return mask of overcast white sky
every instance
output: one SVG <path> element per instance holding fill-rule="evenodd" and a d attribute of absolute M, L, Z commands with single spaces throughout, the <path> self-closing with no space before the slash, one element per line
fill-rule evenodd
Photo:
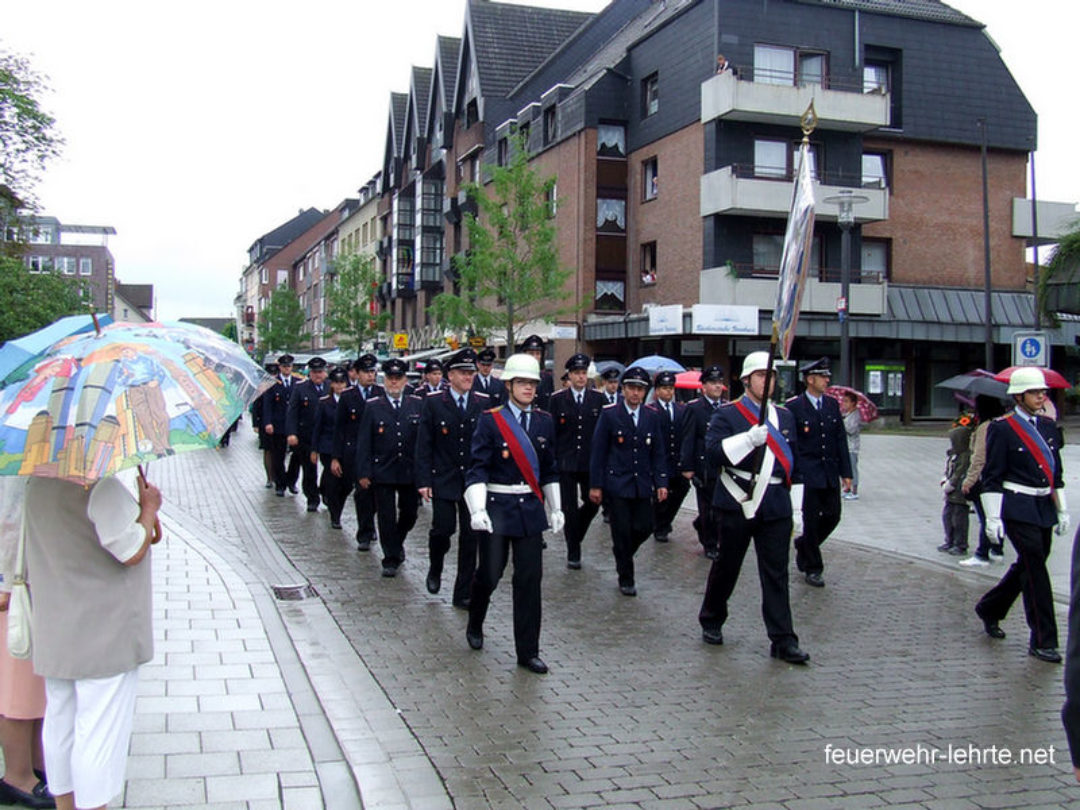
<path fill-rule="evenodd" d="M 52 165 L 38 191 L 44 212 L 72 224 L 113 225 L 119 233 L 109 241 L 122 282 L 155 284 L 159 318 L 230 315 L 249 244 L 305 207 L 328 209 L 356 191 L 379 168 L 385 143 L 390 91 L 408 92 L 411 65 L 433 65 L 436 34 L 461 36 L 465 0 L 310 0 L 300 5 L 279 0 L 195 0 L 174 4 L 128 0 L 39 0 L 33 3 L 5 3 L 0 47 L 31 57 L 34 66 L 49 77 L 54 92 L 45 101 L 67 143 L 62 158 Z M 1066 57 L 1075 49 L 1076 0 L 951 0 L 951 5 L 985 23 L 1010 69 L 1039 115 L 1037 189 L 1040 200 L 1080 200 L 1080 161 L 1076 160 L 1078 127 L 1074 63 Z M 534 0 L 531 4 L 596 11 L 607 5 L 605 0 Z"/>

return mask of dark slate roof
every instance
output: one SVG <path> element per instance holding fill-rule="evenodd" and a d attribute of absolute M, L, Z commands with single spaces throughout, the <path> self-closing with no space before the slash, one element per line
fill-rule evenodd
<path fill-rule="evenodd" d="M 429 100 L 430 99 L 431 81 L 433 69 L 429 68 L 413 66 L 412 71 L 412 92 L 415 96 L 414 100 L 417 129 L 413 137 L 423 136 L 426 132 Z"/>
<path fill-rule="evenodd" d="M 910 287 L 893 284 L 887 290 L 887 317 L 894 320 L 917 323 L 983 324 L 984 291 L 978 290 L 948 288 Z M 1003 292 L 991 291 L 991 306 L 994 326 L 1023 327 L 1032 324 L 1034 317 L 1034 297 L 1028 292 Z"/>
<path fill-rule="evenodd" d="M 594 15 L 590 13 L 496 3 L 489 0 L 470 0 L 469 9 L 473 52 L 476 56 L 482 95 L 486 98 L 507 97 L 518 83 Z"/>
<path fill-rule="evenodd" d="M 268 252 L 282 248 L 322 219 L 325 213 L 313 208 L 305 210 L 301 210 L 298 215 L 278 227 L 256 239 L 249 248 L 249 252 L 258 245 L 260 246 L 260 259 L 265 257 Z"/>
<path fill-rule="evenodd" d="M 391 116 L 391 124 L 393 128 L 393 147 L 395 156 L 400 157 L 402 152 L 409 95 L 404 93 L 391 92 L 390 112 Z"/>
<path fill-rule="evenodd" d="M 462 39 L 455 37 L 441 36 L 437 36 L 437 45 L 440 74 L 443 88 L 444 109 L 451 109 L 453 105 L 454 88 Z"/>
<path fill-rule="evenodd" d="M 954 9 L 939 0 L 795 0 L 802 3 L 830 6 L 895 16 L 907 17 L 937 22 L 971 25 L 982 27 L 981 23 Z"/>
<path fill-rule="evenodd" d="M 124 284 L 117 282 L 115 286 L 116 292 L 119 295 L 132 305 L 148 312 L 153 308 L 154 284 Z"/>
<path fill-rule="evenodd" d="M 215 332 L 221 333 L 227 324 L 235 322 L 232 317 L 185 317 L 179 319 L 180 322 L 189 323 L 209 329 Z"/>

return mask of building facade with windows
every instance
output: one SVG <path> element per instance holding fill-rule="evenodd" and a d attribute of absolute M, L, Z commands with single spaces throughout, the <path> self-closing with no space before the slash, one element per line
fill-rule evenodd
<path fill-rule="evenodd" d="M 30 218 L 26 229 L 27 247 L 24 260 L 30 273 L 55 271 L 79 283 L 85 301 L 100 312 L 112 312 L 115 294 L 115 261 L 108 247 L 108 237 L 116 235 L 114 227 L 67 224 L 54 217 L 46 216 L 35 216 Z"/>

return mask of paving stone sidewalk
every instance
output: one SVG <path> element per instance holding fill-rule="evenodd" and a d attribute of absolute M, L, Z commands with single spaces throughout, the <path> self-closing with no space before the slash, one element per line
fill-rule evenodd
<path fill-rule="evenodd" d="M 753 555 L 748 555 L 721 648 L 702 645 L 696 618 L 708 565 L 691 539 L 689 511 L 680 515 L 672 544 L 647 543 L 638 554 L 638 599 L 623 598 L 617 589 L 607 530 L 598 520 L 586 540 L 583 571 L 566 570 L 561 538 L 552 539 L 545 557 L 543 655 L 552 673 L 540 678 L 515 667 L 510 619 L 509 573 L 494 597 L 483 652 L 472 652 L 464 642 L 465 615 L 425 589 L 427 508 L 407 543 L 408 559 L 397 579 L 380 578 L 377 552 L 358 553 L 351 538 L 355 525 L 347 512 L 345 532 L 330 530 L 326 513 L 306 514 L 302 498 L 276 498 L 262 487 L 262 468 L 249 431 L 220 453 L 191 454 L 162 462 L 153 472 L 181 524 L 190 516 L 212 533 L 214 545 L 254 570 L 264 566 L 264 554 L 242 535 L 264 526 L 295 571 L 314 586 L 320 598 L 278 607 L 291 634 L 290 611 L 325 610 L 345 646 L 336 659 L 295 646 L 314 695 L 358 783 L 365 807 L 550 808 L 573 807 L 702 808 L 742 806 L 800 808 L 901 806 L 938 808 L 1069 806 L 1080 793 L 1072 777 L 1058 715 L 1062 698 L 1062 669 L 1029 658 L 1020 606 L 1005 623 L 1008 639 L 996 643 L 984 635 L 970 608 L 1000 567 L 984 573 L 948 569 L 929 551 L 902 556 L 881 549 L 903 532 L 914 549 L 931 548 L 940 529 L 926 517 L 940 511 L 940 496 L 921 488 L 928 477 L 935 486 L 945 447 L 905 437 L 864 436 L 864 498 L 850 507 L 845 529 L 858 523 L 862 548 L 839 537 L 826 548 L 828 587 L 818 591 L 792 581 L 792 606 L 801 643 L 813 655 L 810 667 L 796 668 L 769 659 Z M 334 675 L 351 657 L 357 684 L 343 704 L 320 693 L 324 676 L 341 688 Z M 386 742 L 374 759 L 385 768 L 366 773 L 349 737 Z M 1051 757 L 1052 764 L 1002 764 L 1002 754 Z M 982 762 L 941 761 L 950 747 L 981 756 Z M 848 764 L 849 757 L 879 758 L 874 765 Z M 920 757 L 912 764 L 885 762 L 883 757 Z"/>

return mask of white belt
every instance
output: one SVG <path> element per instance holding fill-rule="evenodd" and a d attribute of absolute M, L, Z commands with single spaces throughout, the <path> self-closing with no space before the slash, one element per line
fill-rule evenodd
<path fill-rule="evenodd" d="M 1018 494 L 1036 497 L 1042 497 L 1051 495 L 1053 491 L 1052 487 L 1033 487 L 1009 481 L 1004 481 L 1001 486 L 1005 489 Z"/>
<path fill-rule="evenodd" d="M 488 493 L 499 494 L 515 495 L 532 494 L 533 491 L 528 484 L 515 484 L 511 485 L 505 484 L 495 484 L 489 483 L 486 486 Z"/>
<path fill-rule="evenodd" d="M 753 480 L 753 474 L 740 469 L 728 467 L 730 468 L 725 468 L 728 473 L 734 477 L 738 478 L 745 481 L 749 481 Z M 769 484 L 784 484 L 784 478 L 779 476 L 772 476 L 769 480 Z"/>

